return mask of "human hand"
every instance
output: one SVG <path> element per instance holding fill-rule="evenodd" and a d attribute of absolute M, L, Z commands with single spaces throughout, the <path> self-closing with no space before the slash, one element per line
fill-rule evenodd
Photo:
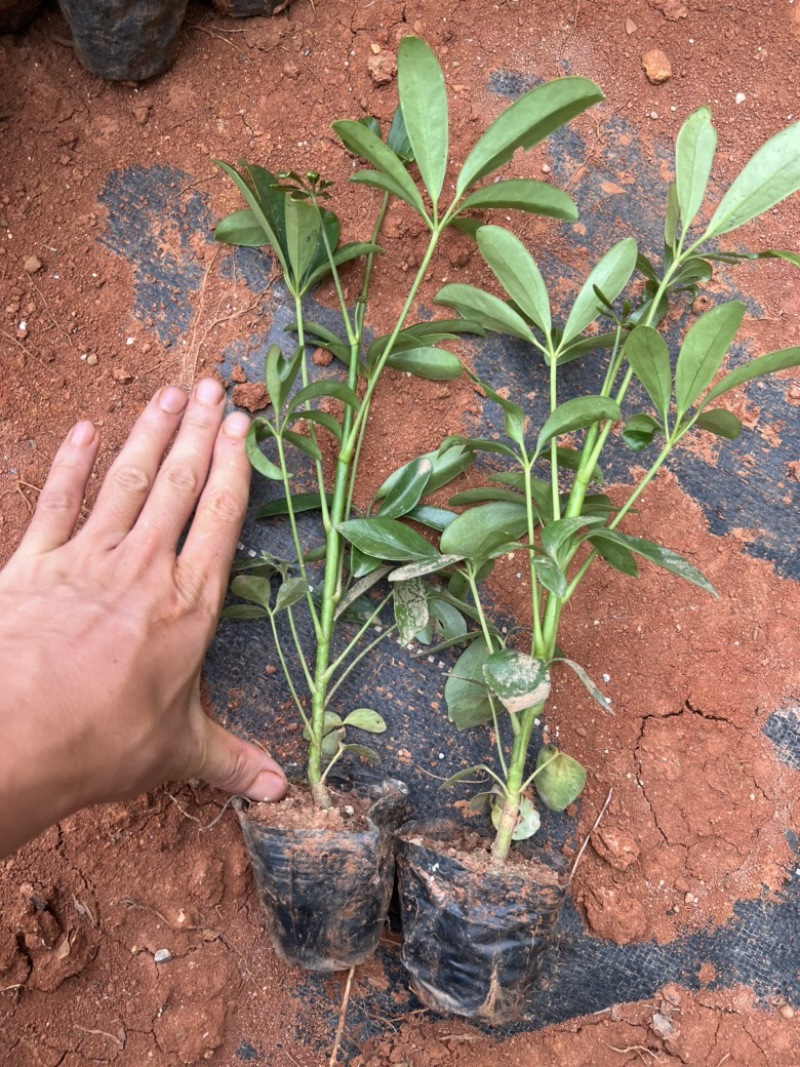
<path fill-rule="evenodd" d="M 98 453 L 99 436 L 91 422 L 78 422 L 58 451 L 25 536 L 0 576 L 0 855 L 5 854 L 52 823 L 86 805 L 131 797 L 168 780 L 198 777 L 219 788 L 259 800 L 279 800 L 287 786 L 280 766 L 257 747 L 235 737 L 203 714 L 199 694 L 200 666 L 215 629 L 247 504 L 250 468 L 243 446 L 250 420 L 236 412 L 223 421 L 224 390 L 213 378 L 199 381 L 190 400 L 174 386 L 160 390 L 143 412 L 104 480 L 89 519 L 73 537 L 87 483 Z M 191 524 L 179 553 L 176 545 L 191 516 Z"/>

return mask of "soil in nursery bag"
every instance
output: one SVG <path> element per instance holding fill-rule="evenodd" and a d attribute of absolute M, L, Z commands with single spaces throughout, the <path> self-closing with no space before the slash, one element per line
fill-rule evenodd
<path fill-rule="evenodd" d="M 473 834 L 463 834 L 458 826 L 412 822 L 399 831 L 397 856 L 403 944 L 402 957 L 414 992 L 427 1007 L 494 1025 L 522 1021 L 529 1008 L 547 948 L 552 940 L 564 893 L 558 873 L 539 859 L 513 854 L 502 870 L 494 866 L 482 840 Z"/>
<path fill-rule="evenodd" d="M 307 790 L 292 785 L 285 803 L 238 805 L 239 817 L 265 913 L 267 929 L 281 958 L 305 969 L 323 972 L 349 969 L 372 955 L 384 930 L 395 878 L 394 833 L 405 817 L 407 790 L 402 783 L 375 776 L 365 781 L 331 784 L 332 810 L 317 808 Z"/>

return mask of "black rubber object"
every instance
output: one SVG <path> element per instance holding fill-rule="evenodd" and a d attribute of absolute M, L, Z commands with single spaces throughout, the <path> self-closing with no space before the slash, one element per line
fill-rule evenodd
<path fill-rule="evenodd" d="M 170 68 L 177 54 L 177 39 L 187 6 L 187 0 L 58 0 L 71 30 L 78 59 L 87 70 L 101 78 L 122 81 L 142 81 L 163 73 Z"/>
<path fill-rule="evenodd" d="M 398 834 L 397 855 L 403 935 L 402 961 L 410 976 L 410 986 L 423 1003 L 433 1010 L 465 1016 L 493 1026 L 524 1020 L 565 894 L 556 870 L 533 859 L 523 873 L 505 868 L 474 873 L 446 851 L 458 837 L 458 828 L 449 824 L 408 823 Z"/>
<path fill-rule="evenodd" d="M 368 829 L 360 832 L 335 831 L 322 829 L 282 830 L 269 827 L 250 819 L 241 806 L 238 812 L 273 945 L 283 960 L 308 970 L 328 972 L 348 969 L 372 956 L 384 929 L 395 877 L 394 834 L 405 818 L 408 791 L 404 783 L 384 777 L 367 779 L 355 772 L 349 787 L 374 801 L 367 814 Z"/>

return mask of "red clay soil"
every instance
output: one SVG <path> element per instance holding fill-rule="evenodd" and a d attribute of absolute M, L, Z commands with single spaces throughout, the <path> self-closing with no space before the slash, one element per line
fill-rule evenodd
<path fill-rule="evenodd" d="M 192 2 L 172 71 L 144 86 L 101 83 L 77 65 L 63 18 L 49 8 L 21 36 L 0 38 L 0 403 L 0 563 L 22 534 L 56 445 L 76 418 L 89 417 L 101 426 L 105 447 L 93 490 L 146 399 L 167 381 L 186 385 L 214 368 L 222 347 L 265 326 L 251 290 L 218 276 L 219 249 L 197 242 L 194 252 L 204 276 L 185 343 L 169 347 L 133 310 L 133 268 L 101 243 L 109 223 L 97 198 L 114 168 L 162 163 L 185 171 L 219 217 L 239 204 L 211 160 L 245 157 L 273 168 L 316 169 L 344 184 L 351 166 L 328 130 L 334 119 L 371 113 L 386 121 L 394 109 L 393 54 L 404 33 L 420 32 L 441 56 L 451 97 L 454 160 L 502 106 L 486 80 L 499 67 L 551 78 L 568 71 L 596 79 L 608 101 L 576 122 L 590 148 L 583 167 L 604 157 L 604 123 L 623 112 L 646 153 L 673 139 L 685 114 L 709 102 L 720 134 L 719 175 L 728 180 L 757 146 L 799 112 L 800 4 L 777 0 L 727 6 L 704 0 L 519 0 L 296 1 L 279 17 L 232 21 Z M 622 943 L 718 925 L 730 918 L 732 902 L 781 888 L 789 855 L 784 829 L 800 830 L 797 773 L 779 762 L 761 731 L 766 718 L 800 691 L 800 589 L 743 551 L 759 526 L 722 540 L 711 535 L 697 507 L 666 473 L 648 491 L 630 531 L 665 541 L 703 571 L 722 594 L 718 601 L 645 568 L 637 585 L 620 584 L 599 567 L 567 615 L 564 640 L 596 678 L 605 676 L 615 715 L 604 716 L 570 677 L 558 677 L 554 700 L 560 742 L 589 769 L 580 830 L 587 833 L 611 789 L 614 795 L 570 888 L 593 934 Z M 173 1065 L 242 1063 L 237 1036 L 245 1032 L 274 1067 L 326 1064 L 335 1038 L 330 1019 L 310 1018 L 297 994 L 299 981 L 263 941 L 259 908 L 234 814 L 213 790 L 185 783 L 126 804 L 81 813 L 52 829 L 0 866 L 0 1067 L 86 1067 L 94 1063 Z M 756 1005 L 746 990 L 690 992 L 669 986 L 654 999 L 497 1043 L 458 1021 L 431 1023 L 424 1013 L 390 1021 L 357 1062 L 364 1064 L 623 1067 L 640 1063 L 724 1067 L 798 1067 L 800 1024 L 789 1004 Z M 467 383 L 413 383 L 405 394 L 410 413 L 398 422 L 391 382 L 375 404 L 367 469 L 377 485 L 389 469 L 467 424 L 478 408 Z M 746 280 L 768 317 L 749 326 L 753 354 L 800 342 L 800 303 L 791 266 L 771 261 Z M 396 267 L 382 274 L 377 303 L 392 322 L 405 273 L 418 262 L 423 234 L 400 208 L 391 210 L 384 242 Z M 800 203 L 796 198 L 757 224 L 764 246 L 800 248 Z M 423 300 L 466 265 L 479 285 L 483 276 L 467 242 L 456 237 L 434 261 Z M 495 588 L 506 607 L 523 613 L 525 600 L 513 559 L 499 568 Z M 360 192 L 348 190 L 340 208 L 347 239 L 366 238 Z M 672 64 L 668 81 L 647 81 L 641 58 L 657 47 Z M 350 999 L 387 979 L 373 963 L 356 972 Z M 556 248 L 557 228 L 535 219 L 520 232 Z M 741 410 L 768 446 L 776 430 L 750 404 Z M 621 174 L 607 196 L 635 195 L 636 175 Z M 334 1021 L 345 979 L 325 979 Z M 799 457 L 794 458 L 781 491 L 796 499 Z M 236 376 L 245 407 L 258 406 L 257 387 Z M 548 165 L 546 144 L 528 159 L 531 175 Z M 788 376 L 785 396 L 800 404 L 800 381 Z"/>

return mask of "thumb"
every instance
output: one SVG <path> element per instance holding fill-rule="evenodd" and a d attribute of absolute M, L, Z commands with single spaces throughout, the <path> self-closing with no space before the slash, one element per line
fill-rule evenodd
<path fill-rule="evenodd" d="M 287 780 L 279 764 L 256 746 L 238 738 L 213 721 L 206 719 L 206 733 L 202 764 L 194 773 L 211 785 L 233 794 L 239 794 L 251 800 L 270 802 L 280 800 L 287 790 Z"/>

